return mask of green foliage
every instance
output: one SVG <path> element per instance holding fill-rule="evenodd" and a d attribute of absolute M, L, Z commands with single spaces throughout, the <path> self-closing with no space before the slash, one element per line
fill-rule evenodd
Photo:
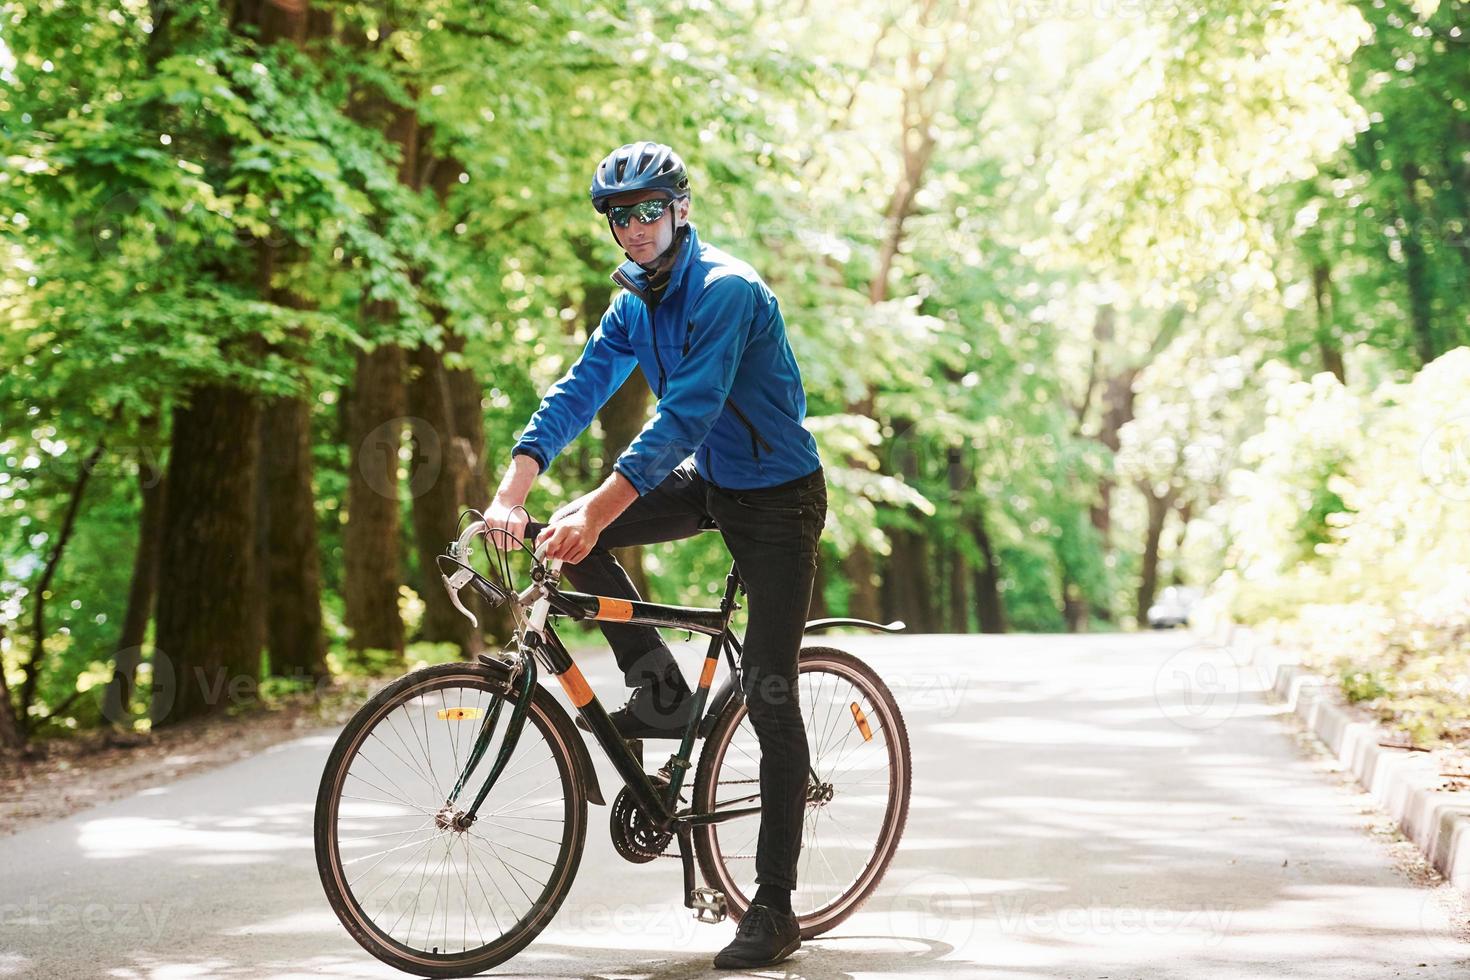
<path fill-rule="evenodd" d="M 1225 570 L 1242 615 L 1287 618 L 1304 604 L 1368 604 L 1407 625 L 1401 665 L 1354 661 L 1355 692 L 1437 725 L 1411 674 L 1446 645 L 1424 581 L 1458 582 L 1456 460 L 1466 381 L 1454 346 L 1468 342 L 1466 4 L 1207 1 L 1085 15 L 1045 5 L 998 12 L 970 4 L 547 1 L 530 7 L 442 0 L 407 6 L 315 1 L 334 29 L 297 47 L 230 24 L 226 7 L 189 0 L 118 8 L 89 1 L 0 7 L 0 515 L 0 662 L 13 689 L 34 652 L 41 666 L 36 716 L 48 730 L 90 725 L 126 604 L 140 505 L 136 467 L 162 466 L 171 414 L 202 383 L 309 397 L 324 608 L 333 672 L 358 677 L 398 668 L 376 653 L 347 654 L 342 605 L 342 529 L 351 455 L 343 412 L 358 353 L 380 343 L 465 343 L 450 360 L 479 379 L 492 486 L 521 427 L 581 346 L 610 294 L 607 276 L 621 256 L 585 197 L 590 168 L 612 145 L 649 135 L 677 145 L 690 162 L 700 234 L 755 265 L 778 294 L 807 387 L 809 420 L 829 477 L 825 601 L 846 612 L 856 594 L 844 561 L 861 546 L 884 568 L 904 534 L 925 542 L 935 596 L 948 603 L 951 559 L 966 577 L 967 607 L 944 620 L 979 628 L 973 577 L 991 551 L 1010 628 L 1042 630 L 1131 624 L 1152 500 L 1170 501 L 1156 562 L 1161 580 L 1206 583 Z M 711 603 L 730 564 L 717 534 L 643 549 L 655 599 Z M 600 481 L 605 448 L 593 431 L 555 462 L 527 504 L 541 518 Z M 35 591 L 87 452 L 105 446 L 51 589 L 43 650 L 30 650 Z M 411 115 L 419 129 L 408 156 L 388 130 Z M 401 610 L 415 640 L 423 602 L 405 587 Z M 408 581 L 433 589 L 421 570 L 403 521 Z M 454 651 L 413 643 L 409 660 L 438 661 Z"/>
<path fill-rule="evenodd" d="M 1431 363 L 1406 382 L 1387 382 L 1370 392 L 1346 389 L 1324 374 L 1309 383 L 1282 378 L 1265 430 L 1249 447 L 1256 468 L 1248 480 L 1244 473 L 1231 524 L 1237 529 L 1231 572 L 1237 615 L 1250 622 L 1275 622 L 1291 643 L 1306 648 L 1310 661 L 1339 675 L 1350 698 L 1371 703 L 1383 716 L 1428 741 L 1461 735 L 1470 700 L 1470 577 L 1463 546 L 1470 529 L 1470 466 L 1466 392 L 1470 390 L 1470 348 L 1459 348 Z M 1303 544 L 1319 536 L 1310 556 L 1302 554 Z"/>

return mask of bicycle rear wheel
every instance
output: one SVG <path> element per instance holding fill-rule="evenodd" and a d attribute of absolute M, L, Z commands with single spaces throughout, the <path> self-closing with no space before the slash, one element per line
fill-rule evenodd
<path fill-rule="evenodd" d="M 569 739 L 576 737 L 546 703 L 551 697 L 536 687 L 515 751 L 469 827 L 461 829 L 452 819 L 471 805 L 502 744 L 515 694 L 503 695 L 491 674 L 471 663 L 434 665 L 405 675 L 375 695 L 349 721 L 328 758 L 316 804 L 315 843 L 320 876 L 331 906 L 350 934 L 372 955 L 401 970 L 425 977 L 469 976 L 499 964 L 523 949 L 548 923 L 569 891 L 585 844 L 587 802 L 579 782 Z M 497 694 L 510 697 L 494 736 L 453 805 L 447 802 Z"/>
<path fill-rule="evenodd" d="M 816 786 L 809 785 L 797 887 L 791 902 L 805 940 L 832 929 L 856 911 L 878 886 L 899 844 L 906 821 L 911 789 L 911 761 L 906 726 L 892 693 L 873 670 L 851 654 L 829 647 L 811 647 L 800 651 L 798 688 Z M 759 744 L 742 699 L 735 699 L 724 709 L 707 738 L 696 774 L 693 803 L 695 813 L 747 806 L 759 793 Z M 725 893 L 729 914 L 737 920 L 747 911 L 755 891 L 755 849 L 759 828 L 758 815 L 695 828 L 695 850 L 707 882 Z"/>

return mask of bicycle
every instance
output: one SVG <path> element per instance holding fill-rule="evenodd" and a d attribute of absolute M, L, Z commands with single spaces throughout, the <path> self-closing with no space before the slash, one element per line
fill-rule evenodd
<path fill-rule="evenodd" d="M 574 880 L 586 839 L 589 803 L 607 806 L 585 742 L 549 689 L 537 683 L 541 667 L 554 676 L 625 784 L 610 807 L 610 832 L 617 853 L 634 864 L 655 860 L 677 840 L 686 906 L 700 922 L 742 917 L 754 891 L 754 847 L 759 821 L 758 749 L 738 682 L 741 647 L 729 624 L 745 588 L 732 562 L 719 608 L 688 607 L 597 596 L 559 589 L 561 562 L 531 551 L 530 585 L 518 593 L 511 585 L 507 546 L 494 581 L 470 566 L 471 543 L 487 529 L 483 518 L 472 523 L 437 561 L 452 603 L 478 626 L 461 595 L 466 589 L 492 607 L 507 605 L 515 620 L 514 638 L 504 653 L 482 653 L 476 662 L 432 665 L 410 672 L 379 691 L 347 723 L 329 757 L 318 792 L 314 832 L 319 873 L 331 907 L 352 937 L 375 957 L 405 972 L 428 977 L 468 976 L 502 963 L 526 947 L 554 917 Z M 834 928 L 859 908 L 881 881 L 902 837 L 911 793 L 910 753 L 905 723 L 890 690 L 865 662 L 834 647 L 808 647 L 800 652 L 798 686 L 811 754 L 800 874 L 793 905 L 804 941 Z M 549 622 L 551 616 L 676 628 L 711 638 L 679 748 L 655 774 L 644 772 L 641 741 L 623 739 Z M 830 617 L 805 624 L 807 633 L 845 625 L 898 633 L 905 624 Z M 696 736 L 705 738 L 689 800 L 681 793 Z M 710 698 L 722 651 L 731 671 Z M 705 884 L 695 885 L 696 858 Z"/>

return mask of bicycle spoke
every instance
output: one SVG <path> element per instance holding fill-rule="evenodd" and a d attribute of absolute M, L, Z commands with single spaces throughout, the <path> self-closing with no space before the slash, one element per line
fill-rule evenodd
<path fill-rule="evenodd" d="M 485 705 L 497 694 L 478 684 L 456 680 L 417 687 L 383 707 L 356 737 L 355 750 L 344 759 L 337 785 L 333 862 L 341 888 L 374 941 L 430 957 L 455 956 L 491 948 L 530 926 L 530 913 L 544 902 L 561 900 L 552 891 L 576 825 L 569 817 L 566 779 L 567 765 L 548 736 L 543 716 L 532 709 L 504 772 L 500 775 L 472 831 L 461 820 L 477 786 L 468 781 L 456 808 L 447 808 L 446 772 L 451 780 L 460 779 L 485 728 L 465 723 L 468 718 L 485 718 Z M 502 729 L 484 747 L 479 759 L 497 759 L 505 743 Z M 527 821 L 549 826 L 529 828 Z"/>
<path fill-rule="evenodd" d="M 802 853 L 799 859 L 799 891 L 793 895 L 795 911 L 803 923 L 841 912 L 874 881 L 873 863 L 890 859 L 893 837 L 888 836 L 897 759 L 889 727 L 891 707 L 886 695 L 843 663 L 804 663 L 799 675 L 802 716 L 814 775 L 833 794 L 807 803 L 802 818 Z M 759 770 L 760 744 L 751 727 L 748 713 L 742 712 L 733 728 L 728 728 L 712 783 L 707 783 L 702 805 L 717 809 L 761 798 L 750 770 Z M 710 828 L 717 858 L 725 870 L 721 881 L 747 900 L 760 827 L 725 823 Z"/>

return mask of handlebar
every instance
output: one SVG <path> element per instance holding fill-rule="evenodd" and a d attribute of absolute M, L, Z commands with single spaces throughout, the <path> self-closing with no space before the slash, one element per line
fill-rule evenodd
<path fill-rule="evenodd" d="M 476 591 L 493 606 L 512 598 L 518 605 L 524 605 L 536 594 L 537 598 L 532 613 L 532 619 L 539 624 L 545 622 L 546 588 L 554 589 L 564 563 L 562 559 L 545 559 L 545 546 L 541 543 L 533 552 L 533 559 L 541 574 L 533 573 L 534 582 L 518 595 L 505 586 L 496 585 L 475 571 L 468 563 L 473 539 L 477 536 L 488 537 L 492 530 L 485 520 L 473 520 L 438 560 L 442 579 L 453 606 L 478 629 L 478 619 L 462 602 L 459 593 L 467 585 L 473 585 Z"/>

